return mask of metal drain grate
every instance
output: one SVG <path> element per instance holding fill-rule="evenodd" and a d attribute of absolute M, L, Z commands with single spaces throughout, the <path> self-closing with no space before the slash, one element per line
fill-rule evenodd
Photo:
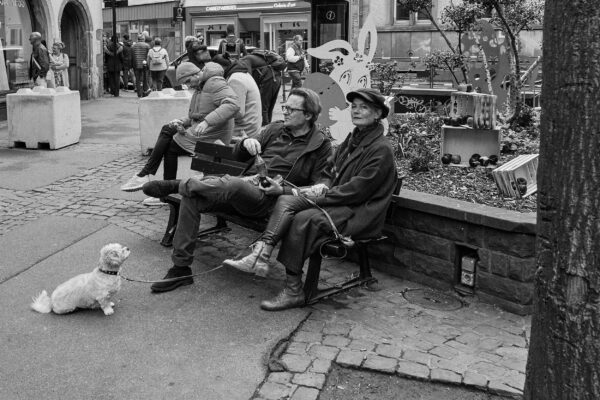
<path fill-rule="evenodd" d="M 463 307 L 463 303 L 454 297 L 431 289 L 406 289 L 403 294 L 403 297 L 410 303 L 419 305 L 425 308 L 446 311 L 453 311 Z"/>

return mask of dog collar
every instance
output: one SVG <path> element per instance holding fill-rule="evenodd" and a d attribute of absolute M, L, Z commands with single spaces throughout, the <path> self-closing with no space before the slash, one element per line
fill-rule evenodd
<path fill-rule="evenodd" d="M 99 269 L 99 271 L 105 274 L 112 275 L 117 275 L 118 273 L 118 271 L 108 271 L 101 269 Z"/>

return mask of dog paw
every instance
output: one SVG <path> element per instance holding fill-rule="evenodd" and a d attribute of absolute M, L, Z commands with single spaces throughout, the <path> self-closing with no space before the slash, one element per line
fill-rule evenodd
<path fill-rule="evenodd" d="M 114 314 L 114 310 L 111 308 L 106 308 L 108 309 L 104 309 L 103 311 L 106 316 Z"/>

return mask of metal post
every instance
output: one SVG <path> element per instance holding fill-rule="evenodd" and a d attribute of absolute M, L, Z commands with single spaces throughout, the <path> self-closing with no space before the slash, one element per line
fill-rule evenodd
<path fill-rule="evenodd" d="M 117 38 L 116 19 L 116 0 L 113 0 L 111 4 L 112 4 L 112 17 L 113 37 L 113 43 L 115 44 L 115 48 L 116 50 Z"/>

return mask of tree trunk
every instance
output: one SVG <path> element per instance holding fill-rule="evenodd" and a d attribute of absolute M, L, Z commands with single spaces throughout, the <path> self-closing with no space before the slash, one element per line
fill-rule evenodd
<path fill-rule="evenodd" d="M 576 399 L 581 400 L 600 399 L 600 112 L 600 8 L 595 0 L 546 0 L 543 39 L 543 72 L 540 158 L 538 174 L 538 211 L 537 268 L 535 280 L 535 302 L 524 396 L 528 400 Z"/>

